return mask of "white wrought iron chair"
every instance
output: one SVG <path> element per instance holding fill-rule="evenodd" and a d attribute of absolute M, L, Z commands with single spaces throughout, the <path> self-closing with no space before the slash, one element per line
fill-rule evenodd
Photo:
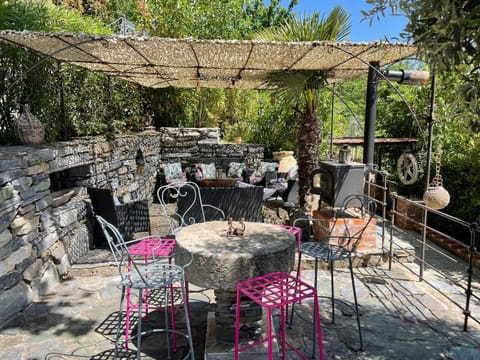
<path fill-rule="evenodd" d="M 161 208 L 161 214 L 166 220 L 170 229 L 170 235 L 175 235 L 182 227 L 211 220 L 225 220 L 225 214 L 223 210 L 211 205 L 203 203 L 199 188 L 197 184 L 193 182 L 182 182 L 180 183 L 170 184 L 162 186 L 157 190 L 157 195 Z M 170 205 L 171 202 L 176 202 L 176 207 L 174 211 Z"/>
<path fill-rule="evenodd" d="M 155 258 L 152 251 L 152 258 L 148 263 L 134 259 L 130 253 L 128 247 L 118 229 L 98 215 L 98 221 L 108 242 L 116 263 L 121 279 L 122 291 L 120 303 L 115 346 L 115 359 L 118 358 L 123 306 L 127 288 L 138 291 L 138 319 L 136 339 L 136 359 L 141 359 L 141 342 L 142 336 L 155 332 L 165 333 L 167 340 L 167 358 L 172 359 L 172 349 L 170 339 L 170 335 L 186 337 L 190 349 L 184 359 L 195 359 L 188 307 L 184 305 L 186 328 L 186 333 L 178 331 L 170 326 L 168 311 L 174 311 L 169 298 L 172 286 L 179 287 L 182 299 L 185 303 L 187 298 L 184 276 L 184 267 L 191 264 L 191 255 L 187 253 L 176 253 L 166 257 Z M 162 290 L 164 301 L 163 306 L 165 318 L 165 327 L 142 332 L 142 313 L 143 293 L 147 290 Z M 171 262 L 172 258 L 178 261 L 182 266 Z"/>

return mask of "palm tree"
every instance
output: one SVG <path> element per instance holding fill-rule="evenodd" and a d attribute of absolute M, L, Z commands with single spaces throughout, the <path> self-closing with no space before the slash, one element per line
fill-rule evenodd
<path fill-rule="evenodd" d="M 269 81 L 276 89 L 275 97 L 287 105 L 294 105 L 298 110 L 302 105 L 301 118 L 298 131 L 297 148 L 300 205 L 304 207 L 305 203 L 305 196 L 309 191 L 309 175 L 318 164 L 319 156 L 319 128 L 318 119 L 315 111 L 316 105 L 316 91 L 327 85 L 326 76 L 326 71 L 293 70 L 279 73 L 272 73 Z M 334 8 L 328 17 L 320 17 L 318 11 L 309 16 L 298 17 L 290 16 L 278 27 L 265 29 L 257 34 L 256 39 L 262 41 L 282 41 L 286 42 L 317 41 L 341 41 L 346 39 L 351 31 L 350 15 L 340 6 Z"/>

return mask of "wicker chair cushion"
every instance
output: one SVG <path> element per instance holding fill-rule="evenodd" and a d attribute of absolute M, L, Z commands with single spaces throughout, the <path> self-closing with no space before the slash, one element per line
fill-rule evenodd
<path fill-rule="evenodd" d="M 202 178 L 205 179 L 215 179 L 216 177 L 216 168 L 214 163 L 209 163 L 211 164 L 198 164 L 198 166 L 201 170 L 202 172 Z"/>
<path fill-rule="evenodd" d="M 227 176 L 230 178 L 240 178 L 242 177 L 242 173 L 245 168 L 245 164 L 243 163 L 231 162 L 229 165 L 227 173 Z"/>
<path fill-rule="evenodd" d="M 165 173 L 165 178 L 167 182 L 171 182 L 171 180 L 184 178 L 184 175 L 182 171 L 181 163 L 179 162 L 175 162 L 173 163 L 167 163 L 162 165 Z"/>

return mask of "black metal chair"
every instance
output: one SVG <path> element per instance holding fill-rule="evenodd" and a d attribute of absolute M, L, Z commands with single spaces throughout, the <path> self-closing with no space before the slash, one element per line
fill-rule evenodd
<path fill-rule="evenodd" d="M 360 317 L 356 291 L 352 263 L 352 257 L 367 228 L 371 223 L 375 215 L 376 207 L 376 202 L 366 195 L 360 194 L 354 194 L 346 197 L 341 208 L 333 210 L 333 224 L 330 228 L 325 242 L 305 242 L 301 245 L 298 262 L 298 271 L 301 266 L 302 255 L 311 257 L 315 259 L 314 276 L 314 285 L 317 286 L 318 268 L 318 260 L 329 263 L 331 282 L 331 288 L 332 324 L 335 324 L 335 303 L 334 288 L 334 265 L 335 261 L 348 260 L 354 300 L 354 309 L 357 321 L 359 340 L 360 345 L 358 350 L 363 350 L 363 341 L 361 329 Z M 305 221 L 309 224 L 313 222 L 321 222 L 330 223 L 330 219 L 302 218 L 294 220 L 294 226 L 300 222 Z M 351 221 L 355 218 L 362 218 L 363 222 L 360 224 L 355 221 Z M 292 305 L 291 321 L 293 321 L 294 309 Z"/>
<path fill-rule="evenodd" d="M 148 202 L 147 200 L 137 200 L 122 204 L 115 204 L 114 197 L 111 191 L 107 189 L 103 189 L 87 187 L 87 192 L 89 195 L 95 215 L 99 215 L 107 221 L 115 226 L 126 240 L 131 240 L 136 232 L 144 232 L 151 233 L 151 229 Z M 96 222 L 95 225 L 95 238 L 98 243 L 98 239 L 104 239 L 103 233 Z"/>

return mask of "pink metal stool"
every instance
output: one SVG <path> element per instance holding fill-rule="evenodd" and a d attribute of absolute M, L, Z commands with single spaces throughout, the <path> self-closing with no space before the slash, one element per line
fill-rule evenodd
<path fill-rule="evenodd" d="M 147 266 L 149 257 L 165 257 L 170 256 L 174 253 L 176 244 L 175 239 L 164 239 L 156 237 L 150 237 L 142 239 L 128 249 L 129 254 L 133 256 L 145 256 L 145 263 Z M 125 338 L 125 348 L 128 349 L 128 344 L 130 324 L 130 313 L 138 309 L 138 304 L 131 302 L 130 293 L 130 288 L 127 288 L 127 304 L 126 315 Z M 145 315 L 147 321 L 148 319 L 149 306 L 148 295 L 148 289 L 144 289 L 145 305 Z M 171 313 L 172 323 L 172 329 L 175 330 L 175 317 L 173 309 Z M 173 289 L 171 289 L 171 302 L 172 310 L 174 304 Z M 174 332 L 173 337 L 173 348 L 176 349 L 176 338 Z M 128 265 L 129 272 L 131 264 L 129 258 Z"/>
<path fill-rule="evenodd" d="M 286 345 L 296 353 L 301 359 L 310 359 L 307 356 L 287 342 L 285 335 L 285 331 L 286 307 L 291 304 L 296 303 L 304 299 L 313 298 L 314 310 L 314 326 L 316 333 L 320 356 L 320 360 L 324 360 L 317 293 L 315 288 L 286 273 L 281 272 L 277 272 L 239 282 L 237 286 L 236 319 L 235 330 L 235 354 L 234 359 L 238 360 L 240 351 L 244 351 L 263 343 L 268 342 L 268 359 L 273 360 L 273 340 L 276 336 L 281 338 L 282 359 L 286 359 Z M 243 294 L 267 310 L 267 338 L 258 341 L 241 347 L 239 346 L 240 336 L 239 332 L 241 323 L 240 318 L 240 299 Z M 281 317 L 281 324 L 280 334 L 272 335 L 272 309 L 280 309 Z M 315 348 L 315 339 L 312 346 Z"/>

